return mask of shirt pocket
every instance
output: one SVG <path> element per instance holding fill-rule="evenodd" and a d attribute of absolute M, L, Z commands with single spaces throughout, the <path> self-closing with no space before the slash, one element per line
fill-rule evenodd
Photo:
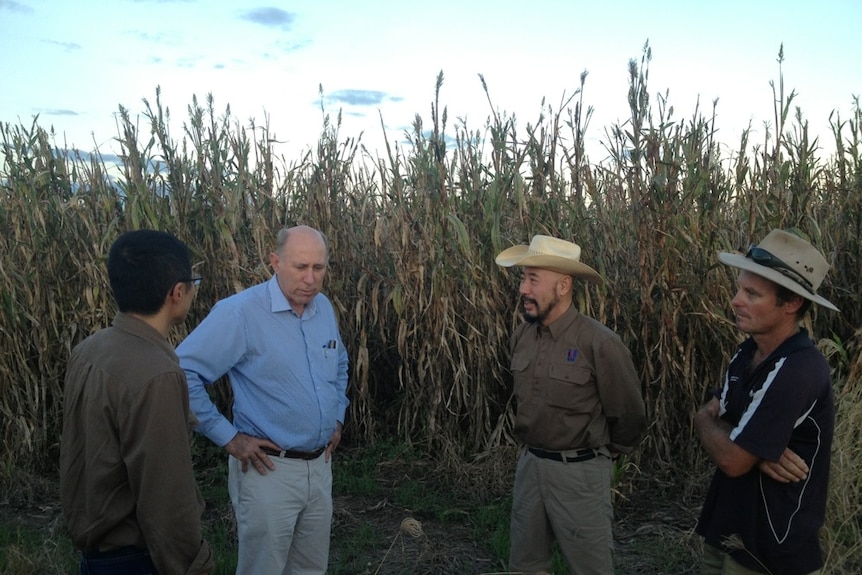
<path fill-rule="evenodd" d="M 530 370 L 531 360 L 531 355 L 524 353 L 517 353 L 512 356 L 510 369 L 512 374 L 515 394 L 519 405 L 529 401 L 534 396 L 533 383 Z"/>
<path fill-rule="evenodd" d="M 325 347 L 323 350 L 323 356 L 321 364 L 321 372 L 325 380 L 329 382 L 334 382 L 337 380 L 338 372 L 339 354 L 340 350 L 337 348 L 329 348 Z"/>
<path fill-rule="evenodd" d="M 516 353 L 512 356 L 511 363 L 511 371 L 515 374 L 521 374 L 526 371 L 530 364 L 530 356 L 525 353 Z"/>
<path fill-rule="evenodd" d="M 596 398 L 596 391 L 591 370 L 582 367 L 578 367 L 568 363 L 554 363 L 549 366 L 548 374 L 547 401 L 548 405 L 574 413 L 591 412 L 593 404 Z"/>

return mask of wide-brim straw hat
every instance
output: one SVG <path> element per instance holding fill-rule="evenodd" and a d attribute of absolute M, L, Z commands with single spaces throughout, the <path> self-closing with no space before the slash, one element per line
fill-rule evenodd
<path fill-rule="evenodd" d="M 544 235 L 534 235 L 529 245 L 519 245 L 508 248 L 499 254 L 495 260 L 497 264 L 503 267 L 521 266 L 541 268 L 599 283 L 603 283 L 603 278 L 592 268 L 580 261 L 581 247 L 574 243 Z"/>
<path fill-rule="evenodd" d="M 816 293 L 830 267 L 827 261 L 816 248 L 799 236 L 782 230 L 772 230 L 759 244 L 751 246 L 746 254 L 718 252 L 718 259 L 724 264 L 754 273 L 788 289 L 798 295 L 834 311 L 840 311 L 835 305 Z"/>

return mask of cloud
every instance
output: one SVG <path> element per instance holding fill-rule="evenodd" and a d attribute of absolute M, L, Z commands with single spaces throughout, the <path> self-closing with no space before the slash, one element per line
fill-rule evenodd
<path fill-rule="evenodd" d="M 179 44 L 175 35 L 163 32 L 152 33 L 148 31 L 136 30 L 127 32 L 127 34 L 144 42 L 164 45 L 175 46 Z"/>
<path fill-rule="evenodd" d="M 338 103 L 356 106 L 374 106 L 379 105 L 387 101 L 400 101 L 401 97 L 392 97 L 381 91 L 350 89 L 338 90 L 326 96 L 325 100 L 329 103 Z"/>
<path fill-rule="evenodd" d="M 289 28 L 295 19 L 295 14 L 286 11 L 275 7 L 262 7 L 244 12 L 240 17 L 250 22 L 270 27 L 283 28 Z"/>
<path fill-rule="evenodd" d="M 40 115 L 57 116 L 76 116 L 80 115 L 76 111 L 67 109 L 41 109 L 37 111 Z"/>
<path fill-rule="evenodd" d="M 122 165 L 123 161 L 118 155 L 109 153 L 100 153 L 99 158 L 106 164 L 111 164 Z"/>
<path fill-rule="evenodd" d="M 200 56 L 187 56 L 183 57 L 177 58 L 174 60 L 174 64 L 177 68 L 184 69 L 192 69 L 196 68 L 198 64 L 202 62 L 203 58 Z"/>
<path fill-rule="evenodd" d="M 34 10 L 29 6 L 20 3 L 13 0 L 0 0 L 0 10 L 7 10 L 15 12 L 26 13 L 30 13 Z"/>
<path fill-rule="evenodd" d="M 61 47 L 66 51 L 69 52 L 81 49 L 81 45 L 77 43 L 71 42 L 63 42 L 51 40 L 44 40 L 44 42 L 50 44 Z"/>
<path fill-rule="evenodd" d="M 276 48 L 285 53 L 290 53 L 298 51 L 310 45 L 310 41 L 306 40 L 295 40 L 291 39 L 289 40 L 279 40 L 275 42 Z"/>

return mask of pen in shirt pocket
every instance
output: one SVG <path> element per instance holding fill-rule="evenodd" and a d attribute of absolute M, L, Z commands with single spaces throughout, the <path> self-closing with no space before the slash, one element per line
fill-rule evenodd
<path fill-rule="evenodd" d="M 323 346 L 324 352 L 324 357 L 329 357 L 330 350 L 332 350 L 336 349 L 336 345 L 337 345 L 335 340 L 330 340 L 327 344 Z"/>

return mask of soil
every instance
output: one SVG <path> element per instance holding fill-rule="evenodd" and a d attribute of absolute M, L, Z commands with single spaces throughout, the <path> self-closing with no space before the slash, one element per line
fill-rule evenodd
<path fill-rule="evenodd" d="M 339 545 L 339 536 L 366 526 L 390 535 L 386 539 L 389 547 L 368 554 L 364 569 L 354 571 L 365 575 L 480 575 L 506 573 L 506 563 L 491 553 L 487 542 L 476 541 L 469 516 L 457 521 L 440 521 L 432 514 L 419 512 L 399 506 L 388 497 L 369 499 L 351 495 L 335 497 L 332 555 L 350 552 Z M 648 474 L 642 471 L 619 487 L 616 494 L 614 529 L 616 573 L 626 575 L 692 575 L 699 573 L 700 539 L 693 531 L 704 493 L 699 486 L 708 484 L 707 478 L 687 480 L 685 486 L 676 482 L 672 473 L 662 469 Z M 489 499 L 507 495 L 511 488 L 516 453 L 501 447 L 498 452 L 481 461 L 459 467 L 448 466 L 445 471 L 431 468 L 417 470 L 416 462 L 400 467 L 398 462 L 388 462 L 391 468 L 384 476 L 439 483 L 441 472 L 445 472 L 467 498 L 474 498 L 480 489 Z M 384 486 L 384 493 L 393 493 L 398 479 L 393 479 Z"/>
<path fill-rule="evenodd" d="M 387 536 L 388 547 L 368 554 L 367 558 L 352 563 L 364 566 L 364 570 L 357 569 L 356 573 L 381 575 L 388 574 L 473 574 L 499 572 L 503 570 L 488 550 L 484 549 L 474 541 L 470 526 L 462 523 L 442 523 L 429 517 L 417 517 L 416 512 L 394 505 L 385 499 L 377 502 L 351 496 L 342 496 L 335 499 L 332 550 L 332 555 L 349 555 L 352 551 L 338 544 L 338 533 L 357 528 L 360 524 L 391 535 Z"/>
<path fill-rule="evenodd" d="M 493 554 L 487 541 L 476 541 L 469 513 L 454 506 L 451 514 L 440 520 L 440 514 L 418 509 L 410 509 L 395 503 L 397 487 L 405 482 L 420 482 L 422 488 L 432 489 L 443 479 L 471 502 L 484 498 L 490 501 L 509 492 L 514 467 L 511 451 L 503 451 L 456 468 L 413 462 L 385 462 L 387 468 L 378 474 L 381 495 L 374 497 L 335 494 L 331 556 L 350 568 L 339 572 L 360 575 L 470 575 L 506 573 L 506 564 Z M 703 479 L 678 481 L 670 471 L 655 470 L 648 472 L 642 470 L 617 487 L 615 508 L 615 537 L 617 573 L 625 575 L 695 575 L 701 540 L 692 532 L 701 503 Z M 65 536 L 55 480 L 28 477 L 25 484 L 11 487 L 0 499 L 0 522 L 6 525 L 21 525 L 45 531 L 47 537 Z M 373 550 L 362 550 L 352 543 L 362 530 L 386 534 L 384 543 Z M 204 518 L 209 521 L 232 521 L 229 504 L 221 508 L 210 506 Z"/>

